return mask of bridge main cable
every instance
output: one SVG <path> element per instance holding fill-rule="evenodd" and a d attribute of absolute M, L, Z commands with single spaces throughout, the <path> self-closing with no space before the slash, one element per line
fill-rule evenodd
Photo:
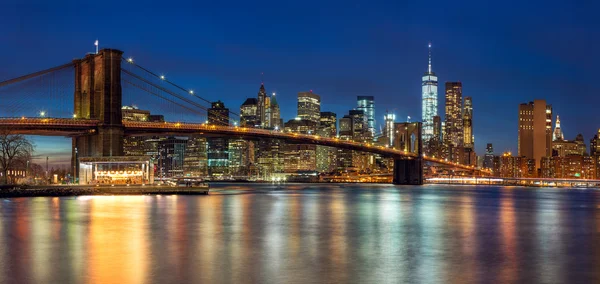
<path fill-rule="evenodd" d="M 4 81 L 0 83 L 0 87 L 1 87 L 15 83 L 17 83 L 28 79 L 37 77 L 46 74 L 60 70 L 69 67 L 73 67 L 74 63 L 71 62 L 66 64 L 47 69 L 22 76 Z"/>

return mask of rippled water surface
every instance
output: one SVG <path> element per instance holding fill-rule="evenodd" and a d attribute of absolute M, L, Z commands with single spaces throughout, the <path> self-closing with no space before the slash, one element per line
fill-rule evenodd
<path fill-rule="evenodd" d="M 596 283 L 600 282 L 600 197 L 598 190 L 548 189 L 508 187 L 471 187 L 432 185 L 418 187 L 378 185 L 295 185 L 213 184 L 210 196 L 109 196 L 50 198 L 17 198 L 0 200 L 0 282 L 5 283 L 417 283 Z"/>

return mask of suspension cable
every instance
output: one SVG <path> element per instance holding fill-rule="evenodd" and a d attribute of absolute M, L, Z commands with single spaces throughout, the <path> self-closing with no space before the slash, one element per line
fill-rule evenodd
<path fill-rule="evenodd" d="M 169 94 L 187 103 L 192 105 L 205 111 L 208 111 L 208 108 L 188 99 L 176 93 L 171 91 L 148 80 L 130 71 L 125 69 L 121 69 L 124 73 L 144 82 L 145 83 L 151 86 Z M 230 118 L 223 115 L 219 113 L 214 114 L 224 119 L 227 119 L 228 123 Z"/>
<path fill-rule="evenodd" d="M 71 62 L 66 64 L 58 66 L 48 69 L 36 72 L 22 76 L 4 81 L 0 83 L 0 87 L 1 87 L 15 83 L 32 78 L 39 76 L 56 71 L 63 69 L 67 67 L 71 67 L 75 64 Z"/>
<path fill-rule="evenodd" d="M 212 103 L 212 102 L 208 100 L 193 93 L 190 93 L 190 91 L 175 83 L 164 78 L 164 76 L 160 76 L 157 74 L 137 64 L 132 61 L 123 59 L 125 63 L 130 64 L 138 68 L 161 80 L 166 82 L 171 85 L 187 93 L 189 93 L 193 96 L 202 100 L 208 103 Z M 235 115 L 235 116 L 239 116 L 239 114 L 231 111 L 228 113 Z"/>

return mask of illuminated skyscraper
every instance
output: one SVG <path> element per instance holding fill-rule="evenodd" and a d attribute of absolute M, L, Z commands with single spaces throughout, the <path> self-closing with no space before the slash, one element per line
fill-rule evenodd
<path fill-rule="evenodd" d="M 365 118 L 367 125 L 367 129 L 371 134 L 372 137 L 375 137 L 375 116 L 374 101 L 374 97 L 372 96 L 357 96 L 357 109 L 359 110 L 363 110 Z"/>
<path fill-rule="evenodd" d="M 437 111 L 438 83 L 438 79 L 432 69 L 431 42 L 428 46 L 429 50 L 429 54 L 428 67 L 427 71 L 422 78 L 422 120 L 423 126 L 422 139 L 425 141 L 429 141 L 434 134 L 433 123 L 433 117 L 438 115 Z"/>
<path fill-rule="evenodd" d="M 260 127 L 264 127 L 266 122 L 267 122 L 266 115 L 266 108 L 265 103 L 266 105 L 266 100 L 267 94 L 263 83 L 262 82 L 258 93 L 257 108 L 257 115 L 259 122 Z"/>
<path fill-rule="evenodd" d="M 316 145 L 316 161 L 317 171 L 322 172 L 333 172 L 337 167 L 336 156 L 336 148 L 324 146 Z M 331 138 L 337 136 L 336 118 L 336 114 L 332 112 L 321 112 L 320 122 L 318 126 L 317 134 L 322 137 L 327 137 Z"/>
<path fill-rule="evenodd" d="M 446 82 L 445 87 L 445 123 L 444 144 L 446 147 L 446 156 L 450 161 L 457 162 L 462 162 L 461 159 L 463 151 L 464 141 L 462 107 L 462 82 Z"/>
<path fill-rule="evenodd" d="M 228 173 L 229 161 L 229 149 L 228 145 L 229 143 L 228 138 L 216 137 L 208 139 L 208 151 L 207 155 L 208 161 L 208 167 L 209 175 L 222 175 Z M 229 109 L 225 107 L 224 103 L 220 101 L 213 102 L 211 107 L 208 111 L 208 123 L 212 125 L 227 126 L 229 125 Z"/>
<path fill-rule="evenodd" d="M 276 99 L 276 95 L 274 92 L 271 97 L 270 103 L 271 113 L 271 127 L 278 130 L 282 128 L 282 123 L 280 115 L 280 109 L 278 103 Z"/>
<path fill-rule="evenodd" d="M 395 114 L 391 113 L 386 113 L 385 117 L 384 115 L 385 126 L 383 132 L 384 130 L 384 135 L 386 139 L 385 144 L 390 147 L 392 147 L 394 139 L 394 130 Z"/>
<path fill-rule="evenodd" d="M 473 123 L 473 114 L 472 97 L 465 97 L 464 100 L 463 119 L 462 117 L 463 122 L 462 127 L 463 127 L 464 151 L 464 155 L 462 163 L 468 165 L 475 165 L 477 157 L 474 151 L 474 146 Z"/>
<path fill-rule="evenodd" d="M 307 92 L 299 92 L 298 95 L 298 106 L 297 104 L 298 117 L 304 120 L 308 120 L 314 122 L 318 124 L 320 119 L 320 96 L 316 94 L 311 91 Z"/>
<path fill-rule="evenodd" d="M 464 143 L 464 147 L 474 149 L 474 140 L 472 120 L 473 118 L 473 114 L 472 97 L 465 97 L 464 101 L 463 122 Z"/>

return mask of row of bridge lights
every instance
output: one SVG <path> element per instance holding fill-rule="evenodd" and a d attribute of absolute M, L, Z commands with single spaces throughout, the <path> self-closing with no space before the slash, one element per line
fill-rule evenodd
<path fill-rule="evenodd" d="M 132 57 L 128 57 L 130 58 L 127 58 L 127 62 L 133 64 L 134 61 Z M 161 75 L 158 77 L 162 80 L 166 80 L 166 77 L 163 75 Z M 192 95 L 194 95 L 194 91 L 193 90 L 189 90 L 189 93 Z"/>

